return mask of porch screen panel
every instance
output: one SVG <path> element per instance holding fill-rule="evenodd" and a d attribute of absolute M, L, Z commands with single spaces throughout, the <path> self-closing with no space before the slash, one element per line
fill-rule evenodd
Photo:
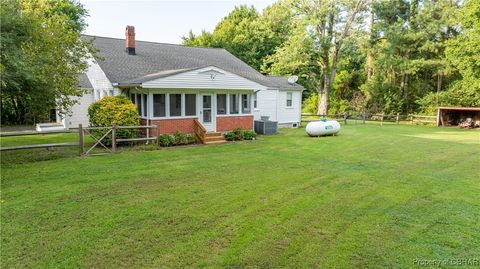
<path fill-rule="evenodd" d="M 142 113 L 142 107 L 141 96 L 143 95 L 139 94 L 136 94 L 136 99 L 137 109 L 140 116 Z"/>
<path fill-rule="evenodd" d="M 143 96 L 143 116 L 147 116 L 147 109 L 148 105 L 147 101 L 148 97 L 148 95 L 146 94 L 141 95 Z"/>
<path fill-rule="evenodd" d="M 165 94 L 153 94 L 153 116 L 156 117 L 165 117 L 166 115 L 166 111 Z"/>
<path fill-rule="evenodd" d="M 170 94 L 170 99 L 169 97 L 170 105 L 170 116 L 181 116 L 181 110 L 182 112 L 181 103 L 181 94 Z"/>
<path fill-rule="evenodd" d="M 221 115 L 225 115 L 227 112 L 227 95 L 225 94 L 217 94 L 217 114 Z"/>
<path fill-rule="evenodd" d="M 236 94 L 231 94 L 230 97 L 230 114 L 238 114 L 239 112 L 239 102 L 238 95 Z"/>
<path fill-rule="evenodd" d="M 241 95 L 242 105 L 242 114 L 249 114 L 251 113 L 250 98 L 251 95 L 249 94 L 243 94 Z"/>
<path fill-rule="evenodd" d="M 185 94 L 185 115 L 188 116 L 192 116 L 196 115 L 196 94 Z"/>

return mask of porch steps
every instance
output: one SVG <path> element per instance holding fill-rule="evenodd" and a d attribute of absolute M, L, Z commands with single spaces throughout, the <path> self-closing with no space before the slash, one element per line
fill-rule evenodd
<path fill-rule="evenodd" d="M 205 144 L 216 144 L 225 143 L 227 142 L 224 138 L 221 133 L 217 132 L 207 132 L 205 135 Z"/>

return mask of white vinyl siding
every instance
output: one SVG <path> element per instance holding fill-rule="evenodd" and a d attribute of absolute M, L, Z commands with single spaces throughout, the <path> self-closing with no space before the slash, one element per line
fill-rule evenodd
<path fill-rule="evenodd" d="M 248 79 L 212 66 L 204 68 L 193 70 L 178 74 L 152 80 L 142 84 L 144 88 L 158 88 L 181 89 L 219 89 L 226 90 L 230 89 L 241 90 L 265 89 L 266 87 Z"/>
<path fill-rule="evenodd" d="M 278 110 L 277 115 L 279 124 L 286 123 L 300 123 L 301 111 L 301 91 L 295 91 L 289 92 L 280 90 L 278 93 L 278 105 L 277 103 Z M 286 101 L 289 97 L 288 96 L 291 92 L 291 101 L 292 105 L 290 107 L 286 106 Z"/>
<path fill-rule="evenodd" d="M 78 128 L 78 125 L 81 124 L 85 127 L 90 125 L 89 124 L 88 109 L 89 105 L 93 103 L 94 101 L 93 89 L 87 91 L 80 97 L 72 97 L 72 100 L 80 101 L 71 107 L 71 115 L 65 115 L 63 119 L 59 119 L 56 121 L 62 121 L 65 128 Z"/>
<path fill-rule="evenodd" d="M 261 90 L 257 92 L 257 107 L 254 111 L 254 118 L 259 120 L 261 116 L 266 116 L 270 117 L 270 120 L 275 121 L 277 120 L 277 95 L 279 91 L 277 90 Z"/>

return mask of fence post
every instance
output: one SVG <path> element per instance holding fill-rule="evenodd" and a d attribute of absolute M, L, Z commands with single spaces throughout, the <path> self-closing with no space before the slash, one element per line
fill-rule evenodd
<path fill-rule="evenodd" d="M 382 113 L 381 116 L 381 126 L 383 126 L 384 117 L 384 113 Z"/>
<path fill-rule="evenodd" d="M 116 153 L 116 122 L 113 122 L 112 125 L 112 152 Z"/>
<path fill-rule="evenodd" d="M 411 116 L 411 125 L 413 125 L 414 119 L 413 113 Z"/>
<path fill-rule="evenodd" d="M 348 115 L 346 112 L 344 115 L 344 124 L 347 125 L 347 121 Z"/>
<path fill-rule="evenodd" d="M 397 113 L 396 116 L 396 124 L 399 124 L 399 113 Z"/>
<path fill-rule="evenodd" d="M 157 145 L 160 145 L 160 124 L 157 124 L 156 128 L 157 134 Z"/>
<path fill-rule="evenodd" d="M 84 154 L 84 133 L 83 129 L 82 124 L 79 124 L 78 128 L 79 130 L 79 150 L 80 156 L 83 156 Z"/>
<path fill-rule="evenodd" d="M 363 123 L 364 125 L 365 123 L 366 115 L 364 111 L 362 115 Z"/>

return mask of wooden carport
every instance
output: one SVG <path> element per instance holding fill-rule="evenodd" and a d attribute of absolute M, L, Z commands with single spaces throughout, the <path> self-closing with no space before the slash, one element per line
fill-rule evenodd
<path fill-rule="evenodd" d="M 470 118 L 474 123 L 474 127 L 480 127 L 480 107 L 439 107 L 437 113 L 437 126 L 456 126 Z"/>

